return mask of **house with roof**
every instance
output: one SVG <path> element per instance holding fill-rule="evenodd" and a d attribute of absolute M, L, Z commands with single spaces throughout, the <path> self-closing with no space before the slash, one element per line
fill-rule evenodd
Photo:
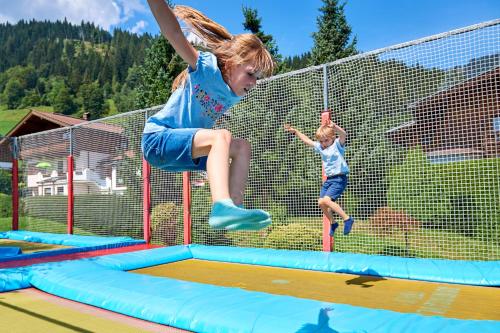
<path fill-rule="evenodd" d="M 417 101 L 407 106 L 413 116 L 413 120 L 391 129 L 384 134 L 392 143 L 409 148 L 420 145 L 431 163 L 443 163 L 473 159 L 500 157 L 500 66 L 472 78 Z"/>
<path fill-rule="evenodd" d="M 72 154 L 74 162 L 73 183 L 73 190 L 75 195 L 88 194 L 123 194 L 126 190 L 119 172 L 119 166 L 123 156 L 119 152 L 130 154 L 126 149 L 126 141 L 123 137 L 123 130 L 120 126 L 107 124 L 99 122 L 89 122 L 88 118 L 80 119 L 64 115 L 45 112 L 32 109 L 5 136 L 10 137 L 18 137 L 19 157 L 23 164 L 25 187 L 25 196 L 68 195 L 68 155 Z M 51 131 L 59 128 L 68 128 L 68 130 Z"/>

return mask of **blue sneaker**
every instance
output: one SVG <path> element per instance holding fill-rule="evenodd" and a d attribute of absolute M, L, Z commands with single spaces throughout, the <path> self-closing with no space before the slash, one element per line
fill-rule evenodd
<path fill-rule="evenodd" d="M 348 218 L 348 219 L 344 221 L 344 232 L 343 230 L 344 235 L 348 235 L 350 232 L 354 223 L 354 219 L 351 217 Z"/>
<path fill-rule="evenodd" d="M 257 231 L 262 229 L 270 225 L 271 223 L 271 218 L 262 221 L 254 222 L 248 222 L 237 224 L 229 225 L 231 226 L 226 227 L 226 230 L 237 231 Z"/>
<path fill-rule="evenodd" d="M 339 223 L 336 222 L 336 223 L 331 224 L 330 231 L 330 235 L 332 238 L 334 234 L 336 229 L 339 227 Z"/>
<path fill-rule="evenodd" d="M 270 215 L 265 211 L 257 209 L 246 209 L 235 206 L 231 199 L 217 201 L 213 204 L 211 213 L 209 219 L 209 224 L 213 229 L 241 230 L 243 226 L 250 224 L 251 225 L 255 225 L 268 219 L 270 219 Z"/>

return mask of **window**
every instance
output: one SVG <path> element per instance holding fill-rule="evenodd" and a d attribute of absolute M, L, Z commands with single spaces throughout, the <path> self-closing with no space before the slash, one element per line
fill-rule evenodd
<path fill-rule="evenodd" d="M 51 195 L 52 193 L 51 189 L 52 190 L 50 187 L 46 187 L 48 188 L 44 188 L 44 195 Z"/>
<path fill-rule="evenodd" d="M 58 186 L 57 189 L 57 195 L 63 195 L 64 193 L 64 187 L 62 186 Z"/>
<path fill-rule="evenodd" d="M 493 120 L 493 129 L 496 141 L 500 141 L 500 117 L 494 117 Z"/>

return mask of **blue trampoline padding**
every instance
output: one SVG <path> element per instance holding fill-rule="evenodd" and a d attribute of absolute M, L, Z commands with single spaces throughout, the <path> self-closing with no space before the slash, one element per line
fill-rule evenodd
<path fill-rule="evenodd" d="M 124 253 L 101 256 L 87 259 L 88 260 L 105 267 L 124 271 L 159 265 L 182 260 L 191 259 L 192 257 L 189 247 L 180 245 L 180 246 L 165 247 Z"/>
<path fill-rule="evenodd" d="M 288 296 L 283 296 L 247 291 L 237 288 L 230 288 L 124 272 L 102 266 L 89 260 L 79 260 L 56 263 L 49 263 L 41 265 L 30 273 L 30 283 L 35 287 L 51 294 L 147 320 L 197 332 L 267 332 L 382 332 L 386 333 L 407 331 L 418 332 L 500 332 L 500 321 L 463 320 L 398 313 L 384 310 L 376 310 L 304 299 Z"/>
<path fill-rule="evenodd" d="M 0 233 L 0 238 L 6 238 L 14 240 L 19 240 L 40 243 L 62 245 L 67 246 L 82 247 L 106 245 L 112 244 L 136 242 L 141 245 L 145 241 L 137 241 L 130 237 L 110 237 L 88 236 L 65 234 L 58 234 L 37 232 L 25 231 L 20 230 L 18 231 L 9 231 Z"/>
<path fill-rule="evenodd" d="M 459 284 L 490 286 L 500 286 L 500 261 L 473 261 L 411 258 L 345 253 L 332 253 L 308 251 L 278 250 L 268 249 L 194 245 L 189 245 L 193 258 L 208 260 L 291 268 L 376 276 Z"/>
<path fill-rule="evenodd" d="M 29 281 L 32 268 L 28 267 L 19 267 L 17 268 L 0 269 L 0 292 L 4 292 L 26 288 L 29 288 L 31 285 Z"/>
<path fill-rule="evenodd" d="M 0 259 L 5 257 L 9 257 L 16 256 L 22 254 L 22 251 L 20 247 L 0 247 Z"/>

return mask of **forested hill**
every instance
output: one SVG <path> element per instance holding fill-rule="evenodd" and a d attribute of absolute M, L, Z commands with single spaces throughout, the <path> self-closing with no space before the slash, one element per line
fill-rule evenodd
<path fill-rule="evenodd" d="M 153 36 L 146 34 L 140 36 L 123 30 L 114 30 L 112 34 L 90 23 L 83 22 L 79 25 L 70 24 L 66 20 L 56 22 L 20 21 L 16 24 L 0 23 L 0 97 L 0 103 L 10 109 L 41 105 L 54 106 L 54 111 L 66 114 L 73 114 L 84 110 L 86 99 L 102 99 L 102 105 L 96 108 L 95 118 L 104 115 L 112 108 L 116 109 L 115 103 L 105 104 L 106 100 L 117 100 L 131 70 L 143 63 L 145 51 L 151 44 Z M 94 90 L 100 90 L 102 96 L 91 96 Z"/>

